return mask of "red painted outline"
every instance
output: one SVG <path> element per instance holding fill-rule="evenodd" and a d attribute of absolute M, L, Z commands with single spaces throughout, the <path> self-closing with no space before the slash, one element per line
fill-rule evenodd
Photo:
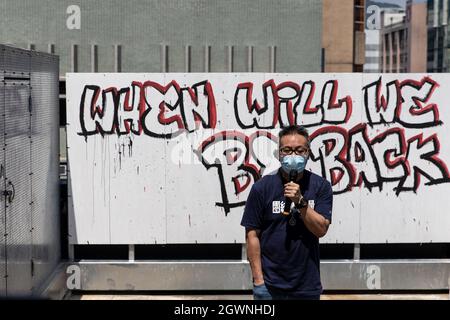
<path fill-rule="evenodd" d="M 341 127 L 335 126 L 327 126 L 319 128 L 310 135 L 310 141 L 312 141 L 320 135 L 327 133 L 337 133 L 344 137 L 344 143 L 342 148 L 339 152 L 337 156 L 337 160 L 346 168 L 349 175 L 349 184 L 344 188 L 345 192 L 352 190 L 354 184 L 355 178 L 355 169 L 352 163 L 347 160 L 348 146 L 348 134 L 347 130 Z M 331 177 L 333 168 L 329 169 Z M 339 182 L 338 180 L 335 184 L 332 184 L 332 186 Z M 342 179 L 342 176 L 339 178 Z"/>
<path fill-rule="evenodd" d="M 217 115 L 215 99 L 212 87 L 209 81 L 204 82 L 204 90 L 206 91 L 208 99 L 208 104 L 207 108 L 208 114 L 208 123 L 206 128 L 215 128 L 217 121 Z M 192 101 L 197 107 L 199 106 L 198 97 L 199 92 L 197 95 L 192 87 L 187 87 L 187 90 Z M 200 122 L 204 119 L 194 110 L 192 110 L 194 115 L 194 119 L 196 122 Z M 194 87 L 198 84 L 196 84 L 193 87 Z"/>
<path fill-rule="evenodd" d="M 241 132 L 233 130 L 235 131 L 222 131 L 211 136 L 207 139 L 202 142 L 198 149 L 198 152 L 203 153 L 206 148 L 213 144 L 217 142 L 229 140 L 237 140 L 243 143 L 245 147 L 245 155 L 244 160 L 242 164 L 244 170 L 248 172 L 249 171 L 244 169 L 247 168 L 251 169 L 258 175 L 255 177 L 255 181 L 260 178 L 258 167 L 254 165 L 249 162 L 250 156 L 250 152 L 249 147 L 250 143 L 250 138 Z M 235 188 L 238 187 L 235 190 L 237 195 L 248 187 L 249 183 L 242 186 L 238 181 L 238 186 L 233 176 L 232 180 L 235 182 Z M 236 191 L 241 190 L 238 192 Z"/>
<path fill-rule="evenodd" d="M 111 130 L 111 134 L 119 129 L 115 121 L 115 119 L 117 115 L 115 101 L 116 100 L 118 95 L 118 91 L 116 87 L 109 87 L 105 89 L 104 89 L 102 93 L 102 98 L 107 93 L 108 93 L 112 92 L 113 98 L 113 124 Z M 93 115 L 92 120 L 94 120 L 96 124 L 96 132 L 101 132 L 102 136 L 104 132 L 109 132 L 109 130 L 104 130 L 104 129 L 95 119 Z M 99 113 L 98 113 L 101 119 L 103 119 L 104 113 L 104 112 L 103 108 L 97 106 L 94 114 L 100 109 L 101 114 Z M 105 103 L 104 100 L 103 103 Z"/>
<path fill-rule="evenodd" d="M 278 109 L 281 113 L 281 106 L 280 108 L 281 101 L 286 103 L 286 111 L 288 118 L 289 124 L 294 126 L 295 122 L 295 117 L 294 113 L 292 100 L 295 99 L 299 100 L 298 99 L 300 94 L 300 87 L 298 84 L 291 81 L 285 81 L 276 86 L 276 92 L 278 99 L 278 105 L 279 103 Z M 278 94 L 278 91 L 283 89 L 286 88 L 290 88 L 295 90 L 297 94 L 293 97 L 288 99 L 284 98 L 280 98 Z"/>
<path fill-rule="evenodd" d="M 242 175 L 233 177 L 232 180 L 234 184 L 235 192 L 236 196 L 237 195 L 244 191 L 250 185 L 251 179 L 250 175 L 248 173 Z M 244 176 L 247 178 L 244 184 L 242 186 L 239 180 L 240 176 L 241 177 Z"/>
<path fill-rule="evenodd" d="M 142 119 L 144 114 L 146 110 L 145 95 L 145 91 L 144 86 L 141 82 L 135 81 L 133 81 L 131 85 L 132 87 L 133 93 L 136 94 L 136 91 L 134 91 L 136 87 L 139 88 L 139 101 L 138 105 L 139 117 L 139 122 L 138 127 L 139 133 L 140 135 L 143 131 Z"/>
<path fill-rule="evenodd" d="M 351 96 L 348 95 L 336 101 L 339 84 L 337 80 L 331 80 L 326 82 L 324 87 L 323 90 L 324 90 L 326 86 L 330 83 L 332 83 L 331 93 L 327 108 L 328 109 L 334 109 L 341 108 L 343 104 L 344 100 L 346 103 L 346 115 L 343 122 L 347 123 L 350 118 L 352 114 L 353 105 L 352 104 L 352 100 Z"/>
<path fill-rule="evenodd" d="M 224 151 L 224 155 L 226 158 L 227 164 L 230 165 L 235 162 L 236 162 L 238 158 L 239 158 L 242 153 L 242 151 L 240 150 L 232 150 L 228 149 Z"/>
<path fill-rule="evenodd" d="M 305 108 L 304 106 L 303 113 L 306 114 L 315 114 L 319 112 L 320 110 L 319 106 L 311 107 L 312 101 L 314 97 L 316 88 L 316 85 L 314 81 L 306 81 L 304 84 L 303 82 L 301 94 L 303 94 L 303 92 L 305 84 L 311 84 L 311 88 L 310 93 L 306 101 Z"/>
<path fill-rule="evenodd" d="M 400 143 L 400 155 L 396 156 L 397 159 L 390 161 L 391 154 L 397 151 L 394 149 L 385 149 L 383 159 L 385 164 L 388 168 L 393 169 L 399 165 L 404 163 L 406 172 L 406 176 L 409 176 L 410 172 L 408 161 L 406 159 L 407 145 L 405 138 L 405 129 L 400 127 L 395 127 L 387 130 L 375 136 L 373 139 L 369 140 L 372 147 L 376 143 L 380 143 L 384 141 L 387 137 L 393 134 L 398 135 Z"/>
<path fill-rule="evenodd" d="M 246 90 L 246 102 L 249 114 L 250 113 L 255 109 L 258 113 L 264 109 L 259 103 L 256 99 L 253 99 L 253 89 L 254 85 L 253 82 L 245 82 L 243 83 L 239 83 L 236 90 L 242 90 L 242 89 Z M 277 87 L 273 79 L 271 79 L 263 83 L 263 96 L 266 89 L 269 85 L 272 89 L 274 104 L 274 116 L 272 124 L 273 129 L 279 121 L 279 99 L 277 93 Z M 267 101 L 266 100 L 267 108 L 269 108 Z"/>
<path fill-rule="evenodd" d="M 416 110 L 411 107 L 408 110 L 410 114 L 416 116 L 421 115 L 427 113 L 432 109 L 434 121 L 432 122 L 436 123 L 439 122 L 439 110 L 437 104 L 434 103 L 428 104 L 427 103 L 432 96 L 436 88 L 439 87 L 439 84 L 428 76 L 424 76 L 420 81 L 409 79 L 400 82 L 400 90 L 405 86 L 411 87 L 420 91 L 425 83 L 431 84 L 431 88 L 428 92 L 424 100 L 422 101 L 416 97 L 412 97 L 414 104 L 420 108 Z M 403 102 L 400 100 L 400 104 L 397 108 L 396 113 L 396 118 L 400 120 L 400 116 L 403 106 Z M 427 104 L 424 108 L 423 104 Z"/>
<path fill-rule="evenodd" d="M 143 83 L 145 84 L 141 84 L 138 82 L 132 82 L 141 87 L 141 98 L 145 106 L 146 104 L 146 99 L 145 91 L 148 86 L 154 88 L 162 94 L 165 95 L 168 90 L 173 86 L 178 94 L 178 104 L 180 97 L 180 87 L 176 81 L 172 80 L 171 82 L 164 86 L 156 82 L 148 80 Z M 178 129 L 183 129 L 185 128 L 183 120 L 180 114 L 174 115 L 166 119 L 164 114 L 167 110 L 166 108 L 173 112 L 176 108 L 172 109 L 167 105 L 165 101 L 161 101 L 159 105 L 159 112 L 157 118 L 160 124 L 166 125 L 175 122 L 177 123 Z"/>
<path fill-rule="evenodd" d="M 440 170 L 440 171 L 446 176 L 442 178 L 450 178 L 450 174 L 447 166 L 438 156 L 440 152 L 440 142 L 438 137 L 436 133 L 433 134 L 427 138 L 423 140 L 423 132 L 408 139 L 408 148 L 413 141 L 417 140 L 418 149 L 420 149 L 431 141 L 435 147 L 435 150 L 432 155 L 427 156 L 426 159 L 430 159 L 434 161 L 432 161 Z M 414 190 L 417 190 L 420 184 L 420 173 L 418 170 L 414 170 Z M 408 165 L 409 167 L 409 162 Z"/>
<path fill-rule="evenodd" d="M 380 114 L 381 107 L 386 113 L 387 109 L 387 104 L 386 97 L 381 92 L 382 88 L 382 84 L 381 77 L 377 80 L 376 89 L 376 112 Z M 398 109 L 401 104 L 401 99 L 398 98 L 401 97 L 400 83 L 398 79 L 393 82 L 395 83 L 396 97 L 396 101 L 394 113 L 394 117 L 393 121 L 395 121 L 395 116 Z M 389 91 L 389 87 L 388 89 L 387 85 L 393 83 L 389 81 L 386 85 L 386 89 L 388 93 Z M 390 99 L 392 98 L 391 96 Z"/>

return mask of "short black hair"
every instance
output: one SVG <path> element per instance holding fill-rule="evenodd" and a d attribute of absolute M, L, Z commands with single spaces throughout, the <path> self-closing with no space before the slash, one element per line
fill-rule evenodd
<path fill-rule="evenodd" d="M 297 134 L 302 136 L 306 138 L 308 142 L 308 148 L 309 146 L 309 134 L 307 130 L 304 126 L 298 125 L 291 125 L 281 129 L 278 135 L 279 139 L 279 143 L 281 142 L 281 138 L 285 136 L 290 135 Z"/>

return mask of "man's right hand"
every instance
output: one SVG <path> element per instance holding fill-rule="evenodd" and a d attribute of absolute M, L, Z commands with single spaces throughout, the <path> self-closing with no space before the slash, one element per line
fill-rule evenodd
<path fill-rule="evenodd" d="M 273 298 L 267 287 L 265 286 L 264 282 L 261 282 L 263 283 L 258 285 L 254 284 L 253 289 L 253 296 L 254 300 L 272 300 Z"/>
<path fill-rule="evenodd" d="M 253 283 L 255 286 L 259 286 L 263 284 L 264 284 L 264 279 L 254 279 Z"/>

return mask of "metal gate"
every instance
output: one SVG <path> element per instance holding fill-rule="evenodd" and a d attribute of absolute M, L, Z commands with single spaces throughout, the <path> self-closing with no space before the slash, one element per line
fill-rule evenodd
<path fill-rule="evenodd" d="M 2 235 L 0 242 L 0 296 L 17 297 L 33 295 L 38 292 L 41 286 L 55 268 L 60 258 L 58 195 L 58 124 L 59 116 L 57 107 L 58 59 L 54 56 L 23 50 L 0 46 L 0 65 L 1 77 L 0 100 L 0 153 L 0 231 Z M 34 113 L 35 108 L 40 113 Z"/>
<path fill-rule="evenodd" d="M 31 295 L 32 258 L 31 254 L 32 238 L 32 230 L 30 201 L 31 179 L 31 167 L 30 108 L 31 102 L 30 89 L 30 53 L 19 51 L 15 52 L 5 51 L 4 57 L 5 65 L 9 70 L 4 70 L 4 115 L 5 123 L 4 127 L 5 177 L 5 188 L 6 232 L 7 280 L 7 295 L 12 296 Z"/>
<path fill-rule="evenodd" d="M 32 175 L 31 186 L 31 207 L 33 231 L 32 236 L 32 263 L 33 271 L 32 286 L 37 289 L 42 282 L 48 277 L 49 273 L 60 259 L 60 228 L 59 205 L 59 94 L 58 77 L 59 73 L 58 62 L 55 56 L 36 52 L 32 52 L 31 57 L 31 130 L 31 171 Z"/>
<path fill-rule="evenodd" d="M 8 295 L 26 295 L 31 293 L 32 258 L 31 254 L 32 236 L 30 198 L 31 183 L 30 148 L 30 117 L 29 113 L 30 87 L 29 79 L 18 81 L 14 79 L 10 80 L 5 77 L 5 161 L 6 175 L 5 179 L 6 189 L 6 233 L 8 271 Z"/>
<path fill-rule="evenodd" d="M 4 199 L 2 195 L 0 195 L 0 297 L 6 295 L 6 251 L 6 213 L 5 208 Z M 2 71 L 0 74 L 0 79 L 1 83 L 0 88 L 0 116 L 1 114 L 0 123 L 0 190 L 5 190 L 4 169 L 4 157 L 5 155 L 3 145 L 4 147 L 4 106 L 5 102 L 4 85 L 4 74 Z M 4 56 L 0 55 L 0 70 L 4 70 L 3 63 L 3 57 Z"/>

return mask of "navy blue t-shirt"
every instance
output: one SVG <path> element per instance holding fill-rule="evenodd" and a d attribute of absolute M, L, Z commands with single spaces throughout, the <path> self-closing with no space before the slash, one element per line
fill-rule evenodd
<path fill-rule="evenodd" d="M 264 176 L 253 185 L 246 203 L 241 225 L 247 228 L 260 230 L 261 261 L 265 284 L 268 288 L 290 293 L 294 295 L 303 296 L 316 295 L 322 293 L 322 288 L 320 280 L 319 239 L 307 229 L 299 215 L 298 211 L 292 215 L 286 216 L 282 215 L 285 200 L 284 193 L 284 183 L 280 171 L 271 174 Z M 331 184 L 325 179 L 309 171 L 305 170 L 302 178 L 299 182 L 302 194 L 312 208 L 331 222 L 332 208 L 332 193 Z M 288 222 L 293 216 L 295 221 Z"/>

